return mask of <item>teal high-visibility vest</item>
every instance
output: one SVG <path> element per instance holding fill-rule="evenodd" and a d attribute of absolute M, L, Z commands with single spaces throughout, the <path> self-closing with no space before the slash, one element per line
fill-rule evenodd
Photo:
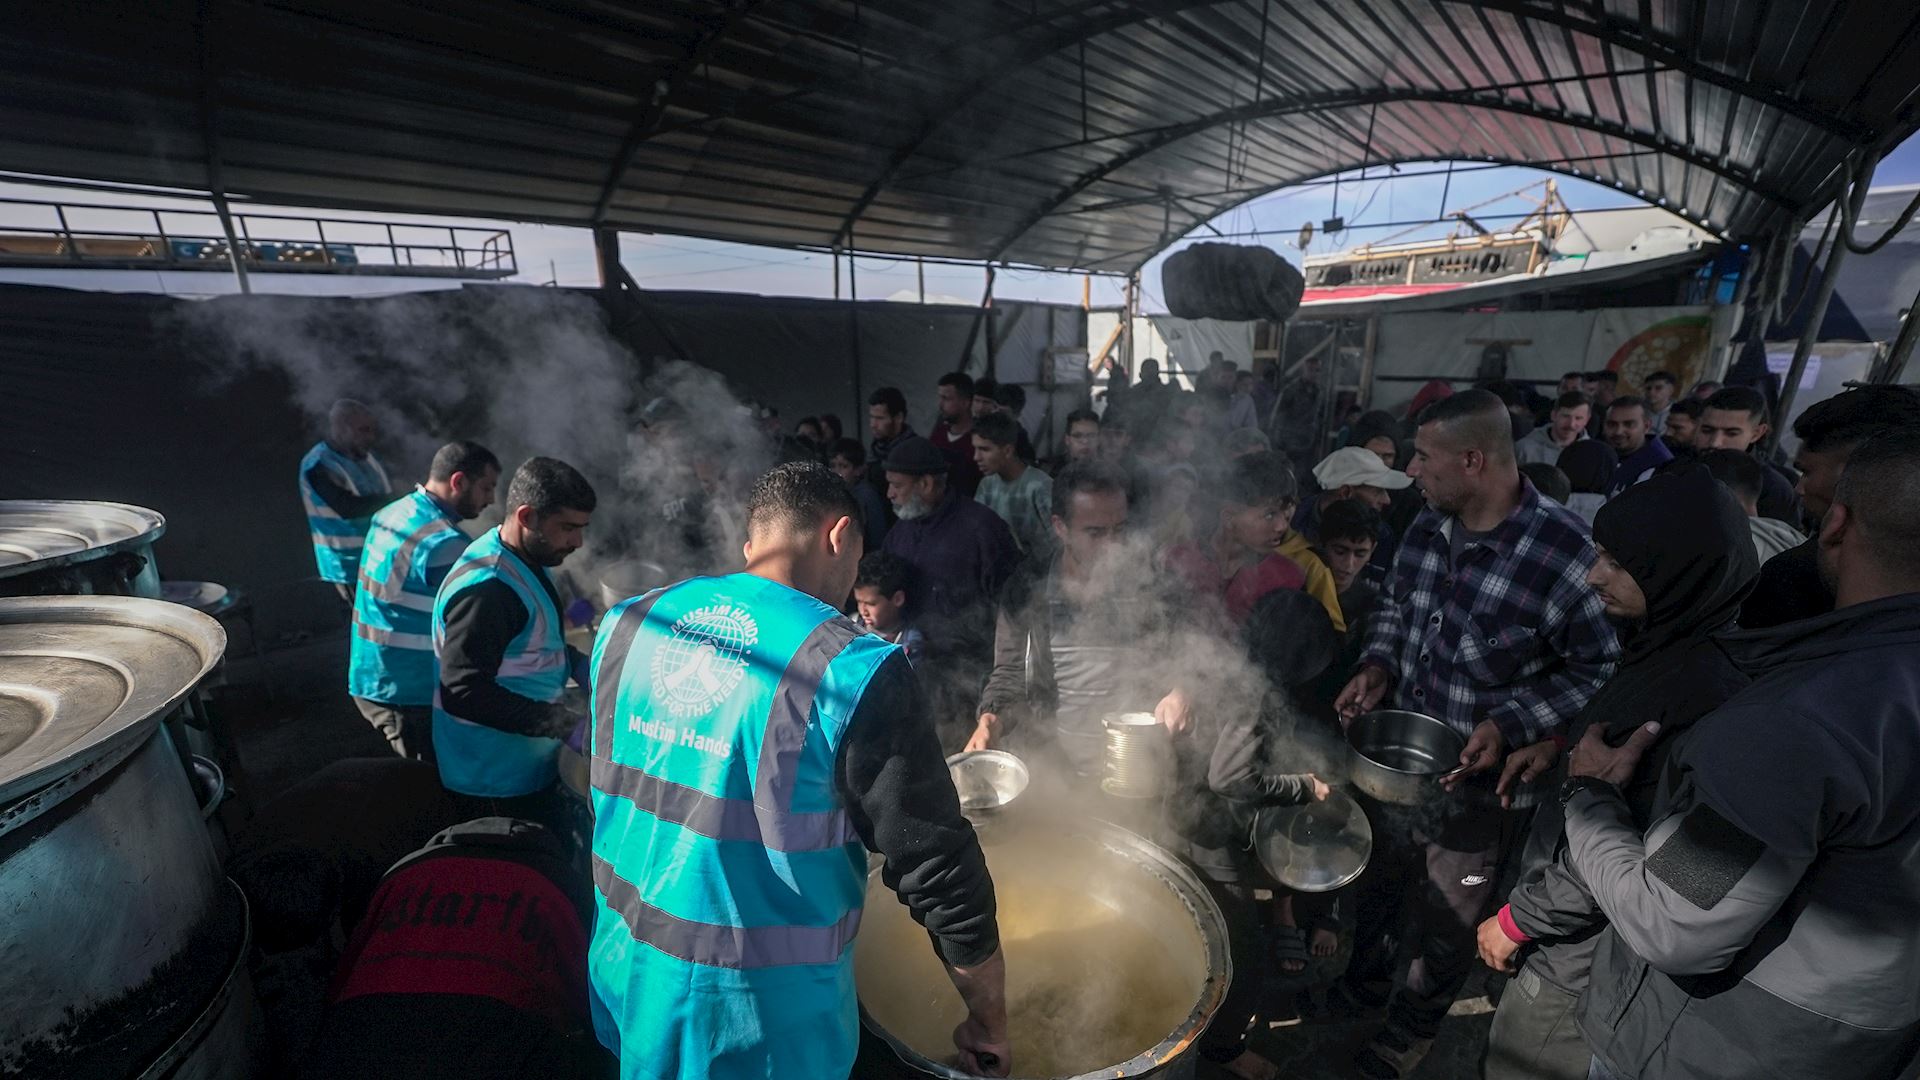
<path fill-rule="evenodd" d="M 350 695 L 393 706 L 430 706 L 439 679 L 431 626 L 437 588 L 471 539 L 458 528 L 457 519 L 424 490 L 417 488 L 414 493 L 389 504 L 374 515 L 366 537 L 355 600 L 348 677 Z"/>
<path fill-rule="evenodd" d="M 319 577 L 328 582 L 350 585 L 355 583 L 364 539 L 371 517 L 346 519 L 321 500 L 310 484 L 307 475 L 316 465 L 323 467 L 344 488 L 357 496 L 390 492 L 391 486 L 383 466 L 370 452 L 364 460 L 357 460 L 339 452 L 323 440 L 310 449 L 300 463 L 299 486 L 314 547 Z"/>
<path fill-rule="evenodd" d="M 492 578 L 506 582 L 529 612 L 527 623 L 510 643 L 497 674 L 499 686 L 538 702 L 559 702 L 570 674 L 561 615 L 542 581 L 544 570 L 533 568 L 503 546 L 497 526 L 472 543 L 454 564 L 436 594 L 432 620 L 432 633 L 436 656 L 445 643 L 445 611 L 454 594 Z M 447 709 L 436 678 L 432 713 L 433 743 L 443 786 L 454 792 L 485 797 L 511 797 L 541 791 L 556 781 L 559 739 L 517 735 L 456 716 Z"/>
<path fill-rule="evenodd" d="M 850 953 L 866 888 L 867 858 L 835 786 L 835 759 L 846 728 L 878 666 L 897 649 L 810 596 L 752 575 L 690 580 L 625 602 L 604 618 L 593 655 L 592 866 L 598 907 L 588 966 L 597 1035 L 621 1059 L 623 1079 L 845 1077 L 855 1059 L 858 1020 Z"/>

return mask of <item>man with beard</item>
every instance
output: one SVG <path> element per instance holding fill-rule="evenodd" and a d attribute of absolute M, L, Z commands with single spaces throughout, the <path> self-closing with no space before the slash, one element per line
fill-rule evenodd
<path fill-rule="evenodd" d="M 1474 962 L 1475 929 L 1491 908 L 1506 823 L 1489 774 L 1509 748 L 1529 747 L 1564 730 L 1612 673 L 1619 646 L 1600 602 L 1584 581 L 1595 554 L 1584 523 L 1565 508 L 1543 499 L 1518 474 L 1507 410 L 1496 395 L 1473 389 L 1435 403 L 1422 417 L 1408 474 L 1422 483 L 1428 506 L 1407 532 L 1370 625 L 1360 668 L 1335 702 L 1344 723 L 1383 704 L 1439 718 L 1467 741 L 1447 790 L 1466 788 L 1457 797 L 1411 819 L 1385 806 L 1371 807 L 1385 826 L 1357 900 L 1359 951 L 1331 1001 L 1338 1010 L 1365 1015 L 1378 1001 L 1369 984 L 1403 970 L 1386 1000 L 1386 1026 L 1355 1058 L 1356 1069 L 1371 1080 L 1400 1080 L 1421 1061 Z M 1390 934 L 1398 940 L 1391 954 L 1377 945 Z M 1392 935 L 1405 916 L 1413 932 Z"/>
<path fill-rule="evenodd" d="M 433 602 L 432 633 L 441 672 L 433 709 L 433 741 L 442 782 L 471 816 L 524 817 L 557 827 L 565 823 L 564 803 L 556 792 L 558 751 L 564 738 L 584 719 L 561 703 L 569 676 L 586 686 L 585 657 L 566 644 L 558 594 L 547 572 L 580 547 L 597 499 L 591 484 L 572 467 L 554 458 L 534 457 L 517 469 L 509 486 L 505 520 L 470 545 L 448 573 Z"/>
<path fill-rule="evenodd" d="M 1809 518 L 1822 520 L 1831 504 L 1836 483 L 1854 450 L 1873 435 L 1892 430 L 1920 431 L 1920 395 L 1903 386 L 1868 386 L 1849 390 L 1812 405 L 1794 421 L 1793 431 L 1800 442 L 1794 465 L 1802 473 L 1795 491 L 1803 501 Z M 1818 572 L 1818 529 L 1814 537 L 1764 562 L 1760 582 L 1742 610 L 1740 622 L 1745 629 L 1766 628 L 1832 611 L 1834 598 Z"/>
<path fill-rule="evenodd" d="M 913 570 L 908 616 L 927 636 L 927 655 L 942 679 L 928 687 L 943 744 L 949 748 L 964 738 L 966 716 L 987 670 L 993 638 L 993 606 L 997 596 L 1020 560 L 1019 551 L 1008 525 L 992 511 L 954 489 L 950 482 L 948 459 L 925 438 L 910 436 L 893 445 L 884 464 L 888 497 L 899 519 L 886 537 L 884 551 L 905 561 Z"/>
<path fill-rule="evenodd" d="M 1662 440 L 1652 435 L 1650 411 L 1642 399 L 1630 395 L 1617 398 L 1609 405 L 1604 423 L 1605 439 L 1621 459 L 1607 493 L 1609 498 L 1616 497 L 1630 486 L 1642 482 L 1673 460 L 1673 455 Z"/>
<path fill-rule="evenodd" d="M 1659 723 L 1659 740 L 1621 791 L 1638 826 L 1647 825 L 1666 764 L 1684 745 L 1695 722 L 1743 688 L 1747 682 L 1713 638 L 1730 628 L 1758 573 L 1758 560 L 1747 538 L 1747 516 L 1734 497 L 1703 468 L 1685 467 L 1631 487 L 1598 511 L 1593 535 L 1599 553 L 1586 579 L 1622 630 L 1624 652 L 1620 667 L 1575 720 L 1568 738 L 1577 743 L 1592 728 L 1616 744 L 1647 722 Z M 1517 976 L 1502 995 L 1489 1037 L 1484 1073 L 1486 1080 L 1585 1080 L 1591 1053 L 1571 1018 L 1579 996 L 1586 989 L 1595 939 L 1606 920 L 1566 861 L 1559 807 L 1549 802 L 1535 816 L 1517 883 L 1506 905 L 1479 927 L 1480 957 L 1496 970 L 1515 971 L 1515 952 L 1522 954 Z M 1532 752 L 1510 756 L 1507 779 L 1533 780 L 1560 754 L 1551 740 Z"/>
<path fill-rule="evenodd" d="M 976 492 L 983 475 L 973 458 L 972 430 L 974 422 L 973 405 L 976 395 L 973 379 L 963 372 L 951 372 L 939 378 L 937 405 L 940 418 L 928 436 L 928 440 L 949 461 L 949 481 L 964 495 L 972 497 Z"/>
<path fill-rule="evenodd" d="M 871 439 L 868 455 L 868 482 L 877 491 L 884 491 L 886 487 L 883 464 L 889 451 L 896 442 L 915 434 L 907 416 L 907 405 L 903 392 L 891 386 L 878 388 L 869 396 L 868 411 L 868 426 Z"/>
<path fill-rule="evenodd" d="M 1874 436 L 1851 451 L 1819 534 L 1819 566 L 1836 599 L 1833 612 L 1774 627 L 1726 634 L 1720 644 L 1752 684 L 1701 720 L 1666 770 L 1650 826 L 1642 829 L 1621 786 L 1641 772 L 1640 758 L 1663 731 L 1657 723 L 1644 724 L 1617 747 L 1598 724 L 1573 747 L 1559 801 L 1565 814 L 1566 862 L 1607 920 L 1578 1020 L 1596 1056 L 1589 1075 L 1603 1080 L 1663 1077 L 1887 1080 L 1908 1074 L 1920 1048 L 1920 921 L 1913 918 L 1920 874 L 1920 624 L 1920 432 L 1896 431 Z"/>
<path fill-rule="evenodd" d="M 967 749 L 997 748 L 1018 732 L 1017 746 L 1063 760 L 1070 772 L 1097 783 L 1104 737 L 1100 719 L 1110 712 L 1151 709 L 1172 732 L 1184 732 L 1193 720 L 1190 699 L 1175 680 L 1194 673 L 1174 670 L 1169 650 L 1153 647 L 1174 628 L 1181 607 L 1159 593 L 1134 559 L 1147 556 L 1122 544 L 1131 523 L 1127 475 L 1107 463 L 1095 462 L 1069 466 L 1053 481 L 1052 526 L 1058 543 L 1056 559 L 1024 564 L 1004 592 L 993 635 L 993 671 L 980 698 L 977 722 Z"/>
<path fill-rule="evenodd" d="M 462 441 L 446 444 L 434 455 L 426 483 L 374 514 L 362 554 L 350 645 L 348 688 L 361 714 L 382 734 L 398 755 L 432 762 L 431 707 L 438 680 L 431 634 L 431 612 L 435 593 L 470 540 L 458 524 L 476 517 L 494 502 L 500 471 L 496 455 L 475 442 Z"/>

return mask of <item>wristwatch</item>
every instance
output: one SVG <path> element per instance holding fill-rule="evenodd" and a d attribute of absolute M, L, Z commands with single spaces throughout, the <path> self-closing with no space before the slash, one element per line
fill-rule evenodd
<path fill-rule="evenodd" d="M 1590 791 L 1618 796 L 1620 792 L 1617 786 L 1605 780 L 1590 776 L 1573 776 L 1563 781 L 1558 792 L 1558 799 L 1563 811 L 1570 800 L 1576 795 L 1584 791 Z"/>

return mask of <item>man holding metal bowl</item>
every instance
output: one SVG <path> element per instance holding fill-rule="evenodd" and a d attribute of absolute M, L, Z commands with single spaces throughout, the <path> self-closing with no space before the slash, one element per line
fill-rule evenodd
<path fill-rule="evenodd" d="M 1531 806 L 1532 792 L 1514 786 L 1541 776 L 1558 757 L 1563 730 L 1612 672 L 1620 648 L 1602 605 L 1583 580 L 1595 554 L 1585 523 L 1520 479 L 1507 411 L 1496 395 L 1475 389 L 1438 402 L 1423 412 L 1408 473 L 1421 483 L 1428 505 L 1409 529 L 1368 630 L 1360 668 L 1335 701 L 1351 740 L 1381 776 L 1444 772 L 1438 782 L 1370 790 L 1404 805 L 1376 805 L 1374 861 L 1359 887 L 1355 960 L 1331 997 L 1337 1009 L 1363 1015 L 1383 1004 L 1366 984 L 1406 971 L 1385 1000 L 1386 1026 L 1356 1057 L 1355 1068 L 1365 1077 L 1397 1080 L 1415 1069 L 1475 960 L 1475 929 L 1495 899 L 1504 838 L 1525 831 L 1505 810 Z M 1407 731 L 1368 742 L 1386 718 L 1365 716 L 1384 704 L 1399 711 L 1390 722 L 1434 728 L 1426 761 L 1407 760 Z M 1405 915 L 1412 928 L 1390 952 L 1378 946 Z M 1444 745 L 1450 760 L 1432 762 L 1431 747 Z"/>

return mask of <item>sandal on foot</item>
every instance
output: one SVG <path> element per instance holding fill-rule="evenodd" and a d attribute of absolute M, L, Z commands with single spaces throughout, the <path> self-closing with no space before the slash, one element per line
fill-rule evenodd
<path fill-rule="evenodd" d="M 1280 973 L 1288 975 L 1297 975 L 1305 971 L 1309 958 L 1305 936 L 1298 927 L 1280 926 L 1274 928 L 1273 951 Z"/>

